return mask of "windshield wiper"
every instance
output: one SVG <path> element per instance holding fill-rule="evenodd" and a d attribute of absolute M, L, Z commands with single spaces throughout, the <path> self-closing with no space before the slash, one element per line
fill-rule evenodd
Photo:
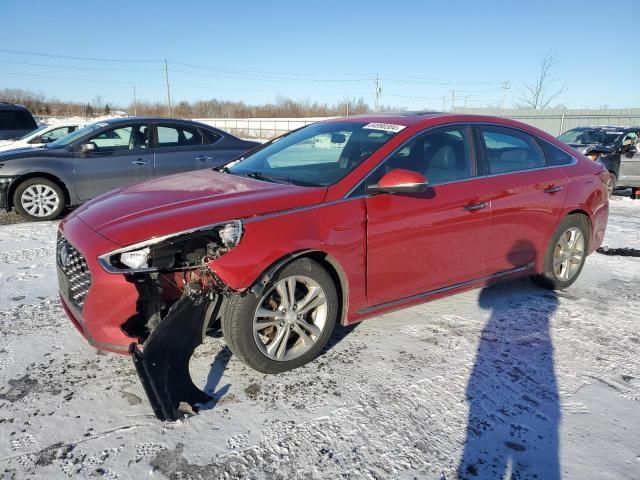
<path fill-rule="evenodd" d="M 292 184 L 294 183 L 286 179 L 274 176 L 268 175 L 258 171 L 251 171 L 253 172 L 248 172 L 238 173 L 241 175 L 259 180 L 272 182 L 273 183 Z"/>

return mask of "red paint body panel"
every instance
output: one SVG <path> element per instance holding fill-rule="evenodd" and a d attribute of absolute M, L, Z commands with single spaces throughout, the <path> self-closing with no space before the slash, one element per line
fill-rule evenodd
<path fill-rule="evenodd" d="M 121 274 L 106 273 L 96 258 L 119 247 L 228 220 L 242 219 L 245 233 L 239 245 L 209 265 L 225 284 L 237 292 L 251 288 L 270 267 L 293 253 L 310 250 L 324 253 L 340 274 L 345 295 L 343 323 L 351 323 L 367 317 L 491 282 L 490 275 L 536 260 L 536 270 L 556 225 L 570 212 L 581 211 L 589 216 L 592 226 L 591 251 L 602 243 L 608 215 L 607 189 L 600 175 L 602 168 L 549 135 L 519 122 L 491 117 L 445 114 L 432 116 L 375 116 L 355 118 L 351 121 L 383 122 L 407 126 L 338 183 L 327 188 L 309 188 L 278 184 L 202 170 L 151 181 L 104 195 L 75 211 L 60 224 L 61 233 L 84 255 L 92 274 L 92 283 L 82 311 L 65 302 L 66 311 L 89 342 L 101 348 L 123 352 L 133 340 L 119 328 L 136 311 L 137 289 Z M 491 123 L 524 130 L 559 147 L 578 160 L 575 165 L 476 178 L 432 187 L 424 193 L 345 198 L 371 170 L 408 139 L 427 128 L 454 123 Z M 440 290 L 427 297 L 404 298 L 463 282 L 467 282 L 448 291 Z M 487 207 L 470 211 L 464 207 L 485 202 Z M 556 194 L 543 192 L 550 186 L 562 187 Z"/>
<path fill-rule="evenodd" d="M 464 207 L 478 202 L 490 202 L 491 180 L 485 178 L 435 186 L 423 193 L 407 195 L 379 195 L 367 198 L 367 234 L 368 256 L 367 294 L 370 306 L 440 287 L 484 276 L 484 254 L 487 248 L 490 224 L 490 208 L 468 212 Z"/>

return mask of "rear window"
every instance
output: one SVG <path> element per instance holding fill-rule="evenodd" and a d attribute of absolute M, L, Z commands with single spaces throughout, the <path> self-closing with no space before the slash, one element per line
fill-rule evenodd
<path fill-rule="evenodd" d="M 32 117 L 24 110 L 0 110 L 0 130 L 26 130 L 35 129 L 36 125 Z"/>
<path fill-rule="evenodd" d="M 573 157 L 561 149 L 550 143 L 545 141 L 541 141 L 543 148 L 547 165 L 558 166 L 567 165 L 573 162 Z"/>

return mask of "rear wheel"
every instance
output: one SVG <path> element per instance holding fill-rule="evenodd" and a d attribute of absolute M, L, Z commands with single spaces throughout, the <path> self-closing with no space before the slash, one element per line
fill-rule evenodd
<path fill-rule="evenodd" d="M 54 182 L 45 178 L 31 178 L 19 184 L 14 193 L 13 200 L 14 207 L 20 215 L 31 221 L 39 221 L 52 220 L 58 218 L 63 212 L 65 205 L 65 197 L 62 188 Z"/>
<path fill-rule="evenodd" d="M 304 365 L 316 357 L 329 340 L 335 325 L 338 313 L 338 297 L 332 278 L 323 267 L 311 259 L 303 258 L 290 263 L 277 273 L 259 297 L 251 293 L 231 297 L 227 303 L 222 320 L 223 333 L 230 350 L 251 367 L 263 373 L 279 373 Z"/>
<path fill-rule="evenodd" d="M 565 289 L 575 282 L 583 268 L 589 248 L 590 228 L 588 220 L 584 215 L 577 214 L 566 217 L 562 222 L 552 237 L 544 257 L 544 269 L 542 273 L 532 278 L 541 286 L 552 289 Z"/>

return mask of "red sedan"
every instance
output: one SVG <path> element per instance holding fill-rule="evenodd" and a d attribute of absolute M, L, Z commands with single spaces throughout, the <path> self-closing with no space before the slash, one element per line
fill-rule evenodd
<path fill-rule="evenodd" d="M 145 351 L 154 337 L 166 344 L 199 342 L 205 329 L 221 328 L 230 350 L 254 369 L 272 374 L 304 365 L 318 355 L 327 342 L 336 323 L 351 324 L 379 314 L 501 280 L 528 275 L 550 288 L 566 288 L 576 280 L 588 255 L 602 243 L 608 218 L 607 171 L 547 133 L 514 121 L 492 117 L 431 113 L 409 113 L 342 118 L 316 123 L 273 140 L 217 171 L 197 171 L 171 176 L 111 192 L 79 208 L 60 224 L 58 256 L 61 299 L 71 319 L 92 346 L 116 352 Z"/>

